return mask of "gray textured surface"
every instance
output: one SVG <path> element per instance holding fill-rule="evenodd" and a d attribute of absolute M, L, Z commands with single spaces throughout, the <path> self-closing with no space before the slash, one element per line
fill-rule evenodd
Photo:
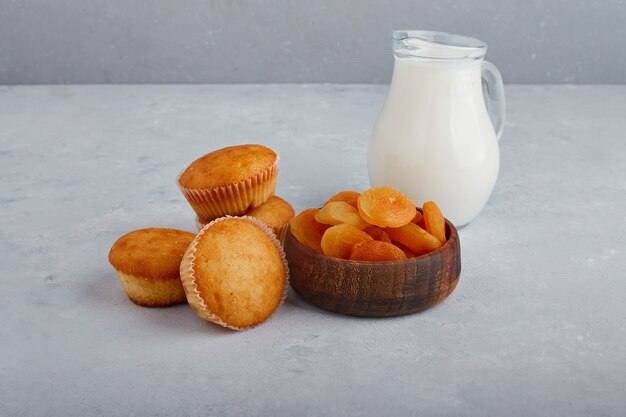
<path fill-rule="evenodd" d="M 61 83 L 158 83 L 321 82 L 387 82 L 391 76 L 392 57 L 389 38 L 391 29 L 427 29 L 447 31 L 479 37 L 491 46 L 487 56 L 501 69 L 505 82 L 532 83 L 626 83 L 626 49 L 622 46 L 626 35 L 626 0 L 606 0 L 595 5 L 583 0 L 519 1 L 393 0 L 389 1 L 357 0 L 305 2 L 297 0 L 176 0 L 105 1 L 61 0 L 0 0 L 0 84 Z"/>
<path fill-rule="evenodd" d="M 173 183 L 176 176 L 193 158 L 216 148 L 237 143 L 260 142 L 277 149 L 282 156 L 278 192 L 299 210 L 318 204 L 337 190 L 366 187 L 365 144 L 387 86 L 188 86 L 28 87 L 0 88 L 0 178 L 0 416 L 221 415 L 396 416 L 400 415 L 623 416 L 626 405 L 626 261 L 626 183 L 626 87 L 566 87 L 508 86 L 508 122 L 501 144 L 501 175 L 492 198 L 479 218 L 461 231 L 463 273 L 456 291 L 439 306 L 420 314 L 394 319 L 356 319 L 328 313 L 307 305 L 293 293 L 269 322 L 242 334 L 223 330 L 198 319 L 187 305 L 166 309 L 147 309 L 130 304 L 106 257 L 111 244 L 124 232 L 146 226 L 176 227 L 193 230 L 193 214 Z"/>

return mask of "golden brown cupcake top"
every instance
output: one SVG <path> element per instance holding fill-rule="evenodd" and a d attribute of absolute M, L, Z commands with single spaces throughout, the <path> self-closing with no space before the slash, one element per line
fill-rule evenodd
<path fill-rule="evenodd" d="M 257 144 L 249 144 L 228 147 L 220 149 L 205 155 L 192 162 L 179 178 L 179 184 L 183 187 L 193 189 L 218 187 L 225 186 L 243 181 L 261 173 L 269 168 L 277 162 L 278 154 L 271 149 Z"/>
<path fill-rule="evenodd" d="M 113 245 L 109 254 L 109 261 L 114 268 L 126 274 L 152 279 L 172 279 L 179 278 L 179 267 L 183 255 L 195 236 L 193 233 L 173 229 L 157 228 L 147 228 L 133 231 L 119 238 Z"/>
<path fill-rule="evenodd" d="M 264 230 L 262 225 L 257 220 L 246 218 L 225 218 L 215 222 L 198 235 L 195 242 L 195 252 L 190 245 L 190 250 L 195 258 L 192 269 L 197 293 L 204 302 L 207 311 L 201 313 L 215 316 L 229 327 L 244 328 L 258 324 L 267 319 L 281 303 L 285 290 L 287 272 L 283 254 L 277 241 L 270 237 L 268 229 Z M 182 263 L 181 274 L 185 288 L 189 284 L 185 278 Z M 199 307 L 190 299 L 192 306 L 196 311 Z"/>
<path fill-rule="evenodd" d="M 293 207 L 283 199 L 274 195 L 266 202 L 260 206 L 246 213 L 246 215 L 253 217 L 261 221 L 271 228 L 276 228 L 290 221 L 294 217 L 295 213 Z"/>

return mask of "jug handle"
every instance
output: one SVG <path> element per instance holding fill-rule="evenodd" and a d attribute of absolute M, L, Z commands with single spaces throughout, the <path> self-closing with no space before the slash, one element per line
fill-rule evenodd
<path fill-rule="evenodd" d="M 483 90 L 483 94 L 487 110 L 495 130 L 498 141 L 499 140 L 503 130 L 505 119 L 505 99 L 503 81 L 499 71 L 495 65 L 487 61 L 483 61 L 481 69 L 482 82 Z"/>

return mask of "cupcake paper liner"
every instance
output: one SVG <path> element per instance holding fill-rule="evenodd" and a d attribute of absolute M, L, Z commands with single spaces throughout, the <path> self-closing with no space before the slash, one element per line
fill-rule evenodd
<path fill-rule="evenodd" d="M 249 329 L 263 322 L 251 326 L 243 327 L 233 326 L 225 322 L 217 315 L 209 311 L 208 307 L 198 291 L 195 279 L 194 269 L 196 258 L 195 253 L 201 236 L 216 223 L 233 218 L 242 219 L 254 224 L 263 230 L 272 241 L 279 252 L 284 266 L 285 274 L 285 280 L 283 293 L 280 302 L 272 314 L 280 307 L 286 298 L 289 285 L 289 270 L 286 258 L 280 242 L 278 240 L 272 230 L 259 220 L 249 216 L 232 216 L 228 215 L 214 220 L 204 226 L 190 245 L 182 259 L 180 267 L 180 274 L 183 287 L 187 296 L 187 300 L 198 316 L 206 320 L 214 323 L 234 330 L 241 331 Z"/>
<path fill-rule="evenodd" d="M 243 181 L 225 186 L 202 189 L 195 189 L 183 187 L 180 183 L 181 173 L 178 177 L 176 183 L 183 194 L 198 216 L 203 219 L 214 219 L 228 215 L 241 215 L 253 207 L 257 207 L 267 201 L 275 192 L 278 170 L 278 154 L 274 164 L 256 175 Z"/>
<path fill-rule="evenodd" d="M 290 224 L 290 222 L 288 222 L 278 227 L 273 229 L 274 232 L 277 238 L 283 247 L 284 247 L 284 240 L 285 242 L 286 233 Z"/>

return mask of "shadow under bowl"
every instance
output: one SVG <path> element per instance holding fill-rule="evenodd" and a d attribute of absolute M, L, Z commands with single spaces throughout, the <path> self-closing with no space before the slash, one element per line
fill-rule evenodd
<path fill-rule="evenodd" d="M 403 261 L 376 262 L 354 261 L 330 257 L 316 252 L 300 244 L 288 229 L 284 247 L 290 270 L 290 286 L 306 301 L 323 309 L 347 315 L 366 317 L 390 317 L 411 314 L 430 308 L 445 299 L 454 289 L 458 282 L 461 270 L 460 245 L 457 229 L 446 219 L 446 230 L 447 242 L 440 248 L 430 253 Z"/>

